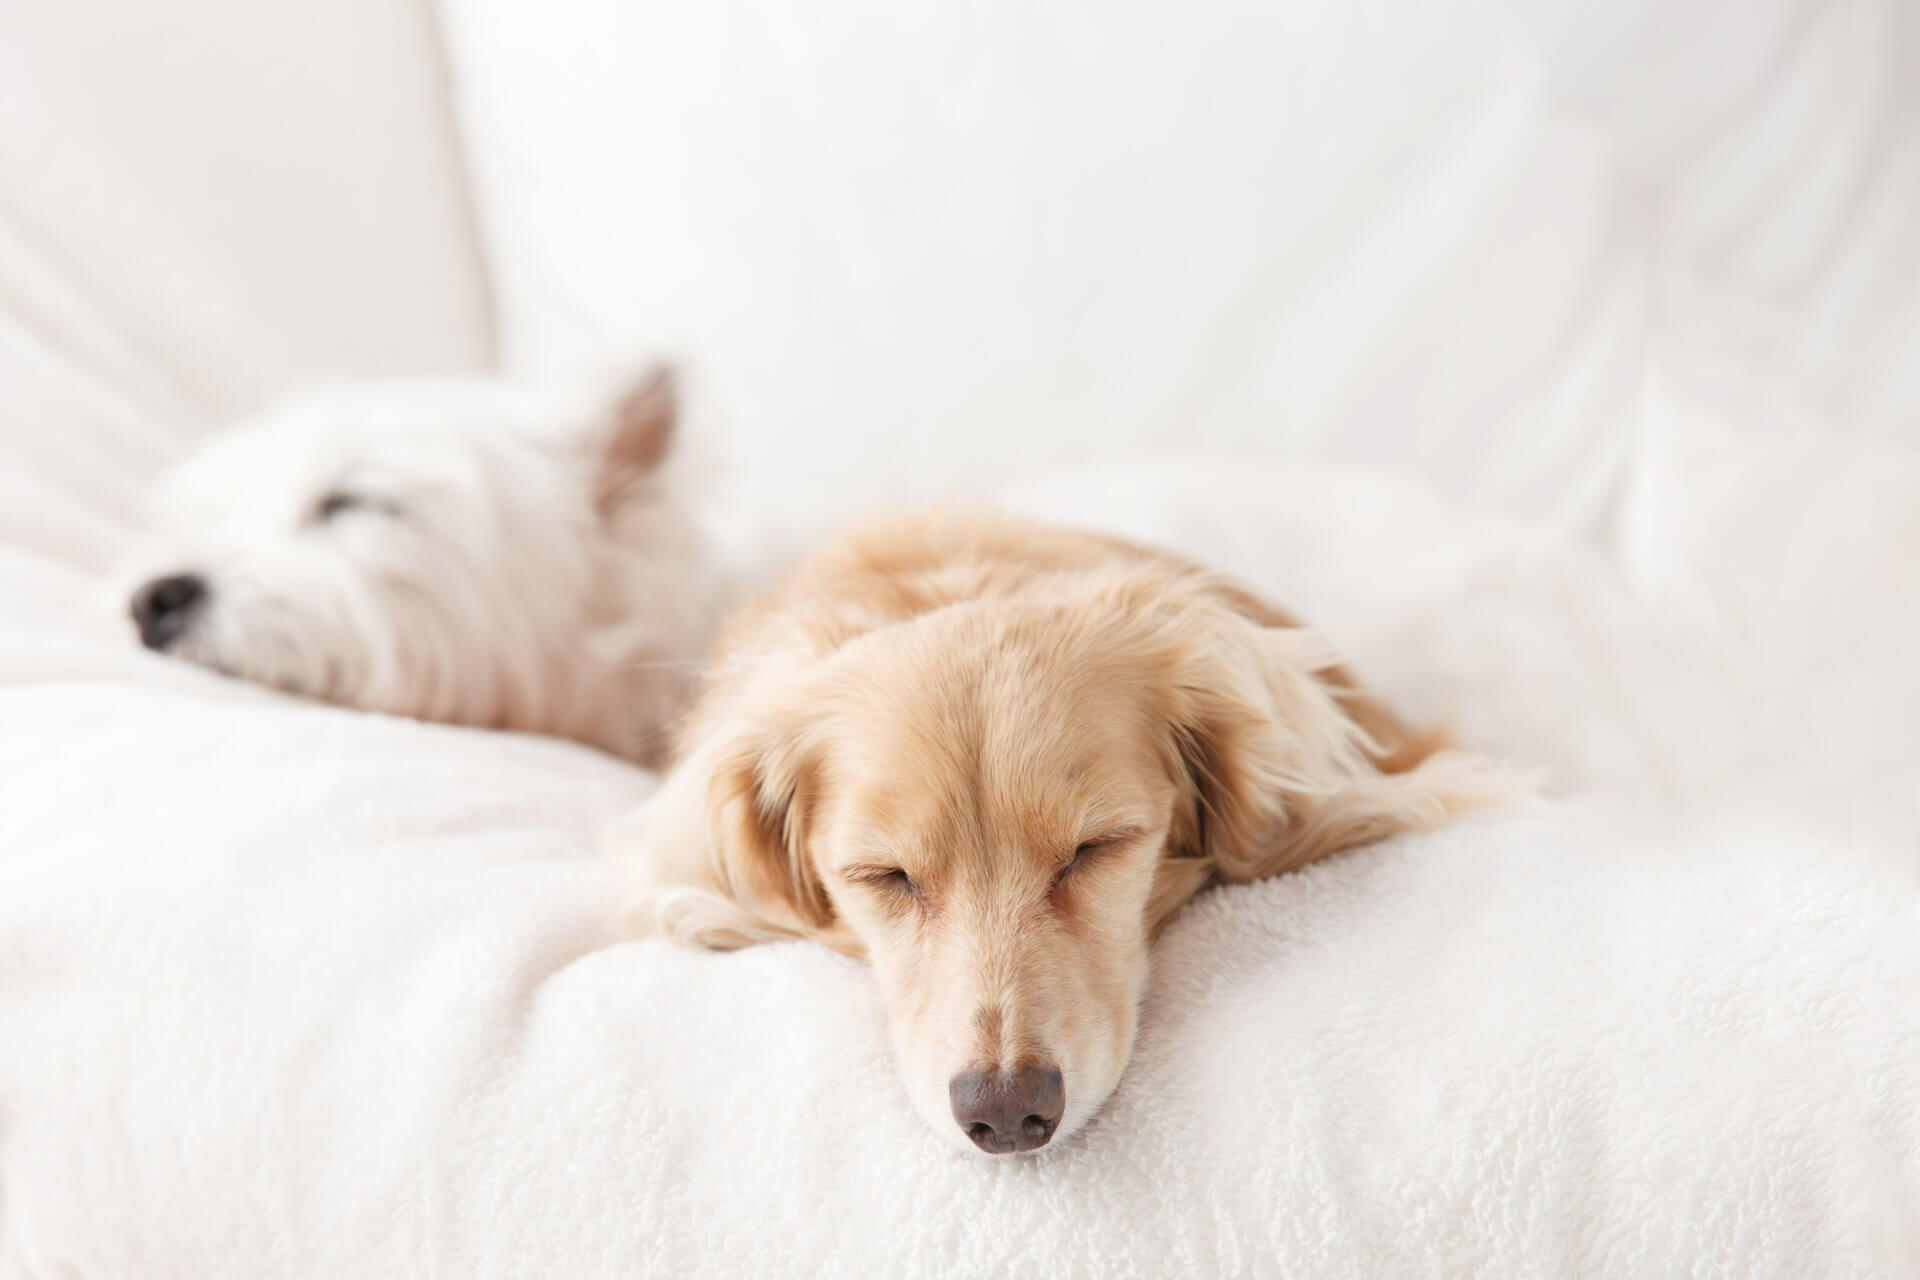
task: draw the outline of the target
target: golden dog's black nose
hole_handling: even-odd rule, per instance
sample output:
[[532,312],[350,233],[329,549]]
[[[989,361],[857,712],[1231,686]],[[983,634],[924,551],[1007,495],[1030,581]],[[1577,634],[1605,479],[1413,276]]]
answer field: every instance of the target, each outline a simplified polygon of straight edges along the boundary
[[1029,1151],[1045,1145],[1054,1133],[1064,1110],[1064,1086],[1061,1071],[1050,1065],[1023,1065],[1004,1072],[997,1069],[969,1070],[953,1078],[949,1089],[952,1112],[958,1124],[981,1150],[995,1154]]

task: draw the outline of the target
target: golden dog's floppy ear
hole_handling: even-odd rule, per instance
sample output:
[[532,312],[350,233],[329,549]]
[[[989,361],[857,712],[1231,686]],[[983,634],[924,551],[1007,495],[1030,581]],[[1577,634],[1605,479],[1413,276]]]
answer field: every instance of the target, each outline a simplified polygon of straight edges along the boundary
[[798,734],[759,726],[731,740],[715,762],[709,781],[708,801],[714,856],[729,895],[783,931],[816,937],[834,921],[833,907],[804,847],[806,811],[814,801],[816,767]]
[[618,853],[634,870],[629,922],[637,931],[716,949],[732,949],[774,939],[808,937],[845,949],[832,904],[804,848],[804,833],[817,771],[804,735],[769,724],[742,720],[710,734],[668,773],[660,789],[623,833],[614,833]]
[[[1201,604],[1184,636],[1175,670],[1169,749],[1186,787],[1149,913],[1157,926],[1211,878],[1240,883],[1278,874],[1330,854],[1409,829],[1436,826],[1455,813],[1499,804],[1527,792],[1531,782],[1465,751],[1438,750],[1439,738],[1416,739],[1354,687],[1324,640],[1304,627],[1263,625],[1239,612]],[[1399,740],[1382,744],[1367,728],[1392,727]]]

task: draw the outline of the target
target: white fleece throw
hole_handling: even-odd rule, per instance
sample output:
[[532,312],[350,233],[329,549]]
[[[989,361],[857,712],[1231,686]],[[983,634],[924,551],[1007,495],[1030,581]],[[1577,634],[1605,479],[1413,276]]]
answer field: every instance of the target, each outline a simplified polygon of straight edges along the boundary
[[[863,967],[803,943],[716,956],[612,938],[594,828],[651,788],[648,775],[569,745],[413,724],[301,704],[140,653],[80,607],[88,578],[53,558],[0,552],[9,609],[0,625],[0,1277],[746,1276],[1870,1276],[1911,1274],[1920,1257],[1920,956],[1910,855],[1869,804],[1789,804],[1786,784],[1703,763],[1739,719],[1732,701],[1709,713],[1738,663],[1730,645],[1693,667],[1668,625],[1609,570],[1517,531],[1423,509],[1394,487],[1157,469],[1042,487],[1062,517],[1126,510],[1138,532],[1210,557],[1326,622],[1388,687],[1425,688],[1488,746],[1555,765],[1563,798],[1342,856],[1282,879],[1202,894],[1159,944],[1136,1055],[1113,1101],[1085,1132],[1031,1158],[990,1159],[949,1150],[908,1109]],[[1662,800],[1683,765],[1687,805]]]

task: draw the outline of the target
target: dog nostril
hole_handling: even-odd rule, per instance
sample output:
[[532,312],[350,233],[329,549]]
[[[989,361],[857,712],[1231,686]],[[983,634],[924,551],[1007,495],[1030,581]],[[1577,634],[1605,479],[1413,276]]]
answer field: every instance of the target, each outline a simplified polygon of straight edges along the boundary
[[1064,1110],[1064,1090],[1062,1072],[1049,1065],[1025,1064],[1004,1072],[996,1068],[968,1070],[953,1078],[949,1089],[951,1106],[956,1121],[978,1148],[996,1154],[1034,1150],[1046,1144],[1054,1134]]
[[134,592],[130,602],[130,612],[139,629],[142,642],[149,648],[161,649],[184,633],[194,613],[203,603],[208,593],[205,579],[196,574],[175,574],[154,579],[144,584]]

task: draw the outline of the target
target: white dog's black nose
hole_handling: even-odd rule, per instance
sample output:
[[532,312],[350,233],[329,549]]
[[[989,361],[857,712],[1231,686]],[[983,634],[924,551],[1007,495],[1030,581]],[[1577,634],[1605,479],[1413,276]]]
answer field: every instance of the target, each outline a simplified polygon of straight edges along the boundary
[[952,1112],[958,1124],[979,1148],[993,1154],[1029,1151],[1045,1145],[1053,1135],[1064,1110],[1064,1087],[1062,1073],[1052,1065],[1023,1065],[1004,1072],[997,1069],[965,1071],[951,1080],[949,1089]]
[[138,628],[143,646],[157,650],[164,649],[183,634],[204,604],[208,594],[206,581],[197,574],[176,574],[153,579],[140,586],[131,596],[130,613]]

